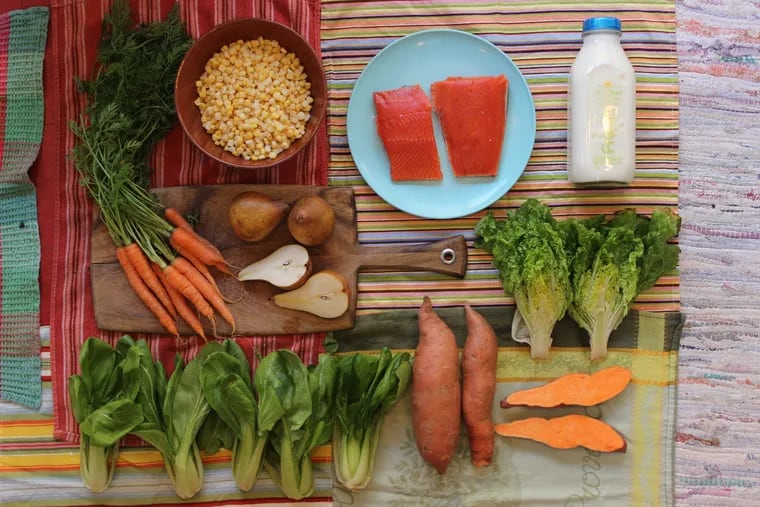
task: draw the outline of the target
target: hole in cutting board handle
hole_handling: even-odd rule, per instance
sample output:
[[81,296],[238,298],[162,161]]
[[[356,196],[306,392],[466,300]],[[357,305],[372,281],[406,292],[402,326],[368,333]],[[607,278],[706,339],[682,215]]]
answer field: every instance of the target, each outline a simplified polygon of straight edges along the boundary
[[451,248],[446,248],[441,251],[440,258],[443,263],[449,265],[453,265],[457,258],[456,252]]

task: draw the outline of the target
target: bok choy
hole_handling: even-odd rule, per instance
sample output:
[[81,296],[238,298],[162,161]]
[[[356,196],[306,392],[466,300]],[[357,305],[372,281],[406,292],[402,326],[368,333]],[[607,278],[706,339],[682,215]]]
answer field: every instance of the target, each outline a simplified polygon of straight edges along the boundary
[[307,368],[296,354],[288,350],[277,350],[264,356],[254,373],[254,385],[258,395],[268,403],[259,402],[261,414],[274,410],[270,405],[280,402],[283,416],[277,420],[270,433],[265,455],[264,467],[269,475],[287,497],[298,500],[311,495],[315,491],[311,457],[313,449],[329,441],[333,430],[334,383],[336,374],[335,359],[329,354],[320,355],[318,363]]
[[119,441],[143,420],[140,408],[134,401],[137,394],[135,389],[125,387],[122,378],[125,357],[121,352],[102,340],[92,337],[87,339],[81,348],[79,356],[80,374],[68,377],[68,388],[71,408],[75,419],[79,425],[80,439],[80,475],[86,487],[94,492],[101,492],[108,488],[112,480],[119,449]]
[[133,433],[153,446],[161,453],[166,470],[175,488],[178,497],[185,499],[193,497],[202,487],[204,470],[197,442],[197,435],[211,409],[201,388],[200,373],[203,360],[214,351],[223,350],[223,346],[217,342],[211,342],[205,345],[194,359],[185,364],[181,357],[177,356],[173,373],[168,381],[160,361],[153,361],[145,340],[138,340],[128,349],[124,375],[128,381],[138,386],[139,392],[136,399],[143,412],[143,421],[133,429]]
[[282,416],[284,412],[278,399],[269,399],[267,392],[262,393],[257,402],[251,377],[250,366],[245,354],[238,344],[232,340],[226,340],[224,344],[225,350],[216,351],[209,354],[202,364],[200,379],[203,391],[209,404],[221,420],[231,430],[233,437],[231,445],[233,478],[241,491],[249,491],[256,482],[263,463],[263,455],[269,431]]
[[336,391],[336,417],[333,441],[333,459],[337,480],[352,491],[363,489],[368,485],[371,479],[381,428],[385,415],[406,392],[411,376],[411,355],[405,352],[394,354],[387,348],[383,348],[379,354],[374,355],[357,353],[340,357],[337,362]]

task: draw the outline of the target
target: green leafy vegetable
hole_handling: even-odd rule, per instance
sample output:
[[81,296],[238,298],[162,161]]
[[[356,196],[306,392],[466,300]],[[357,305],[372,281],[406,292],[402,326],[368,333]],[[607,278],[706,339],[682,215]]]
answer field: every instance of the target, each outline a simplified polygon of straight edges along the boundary
[[668,242],[677,236],[680,230],[681,218],[673,213],[669,208],[655,209],[650,217],[636,213],[635,209],[628,208],[618,213],[605,225],[606,229],[611,229],[629,224],[633,221],[633,225],[628,226],[642,242],[644,246],[644,253],[638,265],[639,269],[638,293],[651,288],[662,275],[675,269],[678,263],[680,248],[676,245]]
[[254,377],[254,388],[266,402],[262,401],[259,406],[261,417],[258,425],[266,427],[271,421],[264,422],[264,415],[276,413],[270,406],[278,401],[282,408],[282,416],[274,422],[265,453],[264,468],[286,496],[292,499],[300,499],[313,494],[314,486],[311,453],[314,448],[329,441],[333,430],[333,391],[336,372],[335,360],[330,354],[321,354],[317,364],[307,368],[296,354],[287,350],[278,350],[266,355],[256,369]]
[[326,352],[333,354],[337,352],[339,348],[339,344],[332,332],[326,334],[324,340],[323,345]]
[[[485,250],[493,255],[493,263],[499,272],[499,276],[506,293],[514,298],[516,307],[512,328],[513,339],[530,344],[533,359],[548,359],[554,326],[565,315],[571,300],[572,293],[563,230],[551,214],[550,209],[535,199],[528,199],[514,212],[509,214],[505,220],[497,220],[490,212],[476,224],[476,246]],[[527,329],[527,335],[519,331],[523,326]]]
[[352,491],[363,489],[368,485],[371,479],[380,432],[385,415],[406,392],[411,376],[411,356],[407,352],[394,354],[387,348],[383,348],[378,355],[373,355],[357,353],[341,357],[337,362],[336,391],[335,409],[336,421],[333,439],[333,459],[337,480]]
[[680,218],[667,208],[657,209],[649,217],[629,208],[620,211],[607,221],[603,214],[582,220],[570,219],[558,222],[552,216],[549,208],[534,199],[528,199],[504,221],[496,220],[490,213],[481,219],[475,227],[477,246],[491,253],[506,293],[513,296],[517,307],[512,326],[512,339],[530,343],[532,358],[548,358],[552,328],[567,313],[590,335],[591,359],[606,357],[609,337],[626,316],[634,299],[643,291],[651,288],[662,275],[676,269],[680,248],[668,242],[680,232]]
[[591,360],[604,358],[607,353],[607,346],[610,334],[618,327],[628,313],[631,305],[638,294],[654,285],[662,275],[675,269],[678,263],[679,247],[667,242],[676,236],[680,228],[680,218],[668,209],[655,210],[650,218],[632,209],[627,209],[618,213],[607,223],[567,221],[568,243],[575,247],[572,251],[571,273],[573,297],[568,313],[590,335]]
[[206,357],[216,351],[224,350],[223,345],[217,342],[210,342],[203,347],[195,358],[185,365],[180,356],[176,358],[174,370],[168,381],[160,361],[154,361],[144,340],[134,341],[128,350],[124,374],[127,381],[138,387],[139,394],[136,399],[144,415],[143,422],[131,431],[157,449],[162,455],[165,467],[179,497],[185,499],[191,498],[201,489],[203,482],[203,466],[197,442],[198,435],[210,410],[208,402],[202,391],[200,377],[202,364]]
[[173,89],[178,68],[192,41],[180,17],[178,3],[173,6],[165,20],[133,26],[129,1],[115,0],[103,21],[103,33],[92,78],[78,82],[79,90],[86,94],[87,105],[83,116],[68,125],[78,141],[71,153],[71,159],[80,176],[81,183],[98,206],[102,220],[116,245],[121,247],[136,242],[151,260],[163,266],[174,257],[168,238],[172,227],[161,215],[162,207],[148,189],[150,178],[149,157],[155,145],[176,123]]
[[81,348],[79,358],[80,374],[69,376],[68,387],[72,412],[79,426],[80,436],[80,475],[85,485],[94,492],[101,492],[108,488],[113,477],[120,440],[142,421],[143,417],[139,406],[134,402],[137,392],[133,389],[126,389],[122,381],[125,356],[103,340],[92,337],[87,339]]
[[235,435],[232,430],[212,408],[212,410],[207,416],[197,436],[197,444],[200,449],[210,456],[218,453],[221,448],[232,449],[235,441]]
[[[204,393],[214,411],[230,430],[233,436],[230,448],[232,452],[232,473],[237,486],[243,491],[248,491],[254,486],[263,464],[263,455],[269,431],[284,413],[278,399],[267,399],[268,393],[262,393],[257,403],[251,378],[249,363],[242,349],[233,340],[225,340],[225,350],[210,353],[202,365],[200,378]],[[263,413],[260,404],[267,412]]]

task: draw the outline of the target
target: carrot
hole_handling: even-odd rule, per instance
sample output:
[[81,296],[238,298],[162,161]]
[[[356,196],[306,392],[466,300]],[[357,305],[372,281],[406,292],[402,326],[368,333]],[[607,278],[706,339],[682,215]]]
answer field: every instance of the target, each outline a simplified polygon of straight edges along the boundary
[[462,411],[470,445],[471,459],[474,466],[479,467],[490,465],[493,456],[495,440],[493,429],[492,407],[496,389],[496,371],[498,347],[495,333],[487,320],[468,305],[465,305],[465,311],[468,333],[462,352]]
[[605,402],[621,393],[625,389],[632,377],[632,373],[629,369],[619,366],[612,366],[600,370],[592,374],[573,373],[564,375],[550,382],[537,387],[513,392],[500,402],[501,408],[508,408],[512,406],[526,406],[550,408],[569,405],[590,406]]
[[214,266],[222,272],[232,275],[223,256],[216,246],[215,246],[191,229],[181,226],[175,226],[170,237],[170,243],[182,256],[192,255],[208,266]]
[[419,339],[413,360],[412,391],[412,419],[417,448],[423,459],[434,467],[439,474],[444,474],[454,455],[461,424],[461,402],[460,375],[457,346],[453,332],[433,310],[431,298],[425,297],[418,313]]
[[226,304],[219,293],[214,289],[197,269],[184,257],[178,256],[173,260],[172,265],[182,274],[186,277],[188,281],[194,285],[202,295],[230,325],[232,329],[231,334],[234,335],[235,327],[235,320]]
[[[185,259],[189,260],[196,269],[201,272],[201,273],[211,285],[227,303],[234,303],[235,301],[224,295],[216,282],[216,280],[209,270],[207,265],[200,261],[193,253],[184,249],[180,253]],[[226,266],[221,266],[219,270],[231,275]],[[203,240],[203,236],[198,236],[199,239]],[[173,247],[178,250],[177,246]]]
[[625,452],[627,447],[625,440],[610,426],[601,420],[583,415],[574,414],[548,419],[534,417],[512,421],[512,422],[496,424],[494,428],[496,433],[503,436],[528,439],[536,441],[557,449],[566,449],[578,447],[584,447],[592,451],[605,452]]
[[188,231],[194,231],[192,226],[176,208],[170,207],[166,207],[164,210],[164,215],[167,221],[176,227],[184,229]]
[[130,262],[135,268],[148,287],[149,287],[172,317],[176,320],[177,314],[173,302],[158,278],[150,267],[149,262],[145,254],[137,243],[131,243],[123,248]]
[[119,247],[116,251],[116,255],[119,262],[126,275],[128,282],[140,299],[147,307],[158,319],[162,326],[170,333],[176,336],[179,336],[174,319],[172,317],[144,281],[142,274],[131,262],[125,247]]
[[206,340],[205,332],[197,315],[190,307],[185,298],[169,283],[160,267],[156,263],[151,263],[151,268],[164,286],[178,313],[193,330],[199,336]]
[[244,296],[242,295],[235,299],[224,294],[223,294],[221,289],[217,283],[215,278],[206,265],[199,261],[197,258],[191,257],[186,253],[184,256],[204,277],[209,283],[215,291],[222,298],[225,303],[235,303],[240,301]]
[[219,290],[219,286],[217,285],[213,275],[212,275],[207,266],[200,261],[195,257],[190,254],[186,254],[182,256],[189,261],[208,282],[220,296],[224,297],[221,290]]
[[214,313],[212,308],[195,286],[175,267],[171,264],[166,266],[163,270],[167,282],[177,290],[181,294],[185,297],[195,306],[199,313],[213,322],[214,318]]

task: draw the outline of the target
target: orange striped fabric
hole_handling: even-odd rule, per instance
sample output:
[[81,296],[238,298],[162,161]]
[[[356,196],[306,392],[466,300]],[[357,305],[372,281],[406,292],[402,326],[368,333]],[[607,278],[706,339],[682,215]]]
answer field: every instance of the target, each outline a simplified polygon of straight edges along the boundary
[[[457,306],[466,302],[482,305],[512,304],[511,299],[505,296],[487,254],[472,247],[474,224],[489,210],[500,216],[531,196],[548,204],[558,218],[587,216],[600,213],[610,214],[623,207],[634,207],[647,214],[656,206],[678,207],[678,86],[674,3],[664,1],[642,2],[623,5],[613,1],[593,3],[556,1],[529,2],[451,1],[427,2],[384,2],[325,0],[322,7],[322,51],[329,82],[330,185],[355,187],[360,238],[365,243],[409,243],[434,240],[462,233],[470,245],[467,277],[462,281],[429,273],[362,274],[359,281],[359,313],[418,305],[423,295],[430,295],[439,305]],[[346,113],[353,86],[366,64],[385,46],[405,35],[433,27],[456,29],[479,35],[507,53],[526,78],[536,106],[536,141],[527,168],[514,187],[488,209],[453,220],[425,220],[395,209],[377,196],[361,177],[353,161],[347,141]],[[637,72],[637,175],[631,187],[616,189],[577,189],[568,182],[566,172],[567,81],[569,69],[581,45],[581,23],[586,17],[606,14],[621,18],[624,28],[622,43]],[[637,298],[635,309],[670,312],[679,309],[679,276],[675,274],[661,278],[656,286]]]

